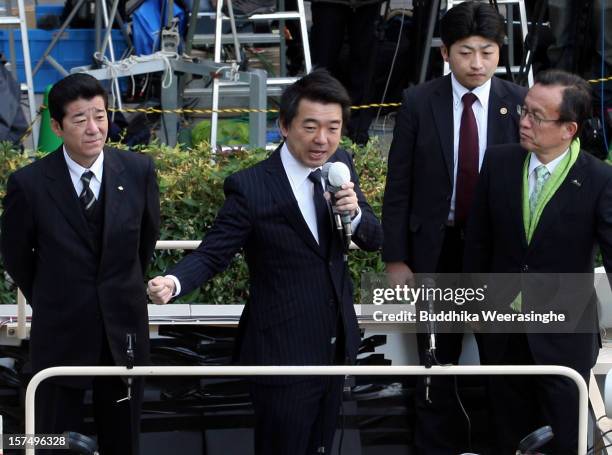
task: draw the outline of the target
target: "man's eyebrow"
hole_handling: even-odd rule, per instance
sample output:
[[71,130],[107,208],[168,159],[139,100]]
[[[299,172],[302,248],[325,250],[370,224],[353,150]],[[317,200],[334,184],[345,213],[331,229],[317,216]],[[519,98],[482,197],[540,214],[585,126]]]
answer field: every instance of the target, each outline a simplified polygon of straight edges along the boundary
[[321,119],[313,118],[305,118],[303,121],[303,123],[310,123],[310,122],[319,124],[324,123],[340,123],[343,121],[339,119],[334,119],[330,121],[322,121]]
[[493,46],[493,43],[485,43],[485,44],[478,46],[474,46],[466,44],[461,44],[460,47],[463,48],[470,50],[481,49],[486,49]]
[[84,111],[79,111],[71,115],[70,117],[73,118],[80,116],[85,116],[86,114],[89,110],[93,110],[95,114],[99,114],[107,112],[105,110],[105,109],[96,108],[92,108]]
[[528,111],[530,111],[533,113],[543,113],[543,111],[540,107],[536,106],[532,106],[524,105],[524,107],[526,107]]

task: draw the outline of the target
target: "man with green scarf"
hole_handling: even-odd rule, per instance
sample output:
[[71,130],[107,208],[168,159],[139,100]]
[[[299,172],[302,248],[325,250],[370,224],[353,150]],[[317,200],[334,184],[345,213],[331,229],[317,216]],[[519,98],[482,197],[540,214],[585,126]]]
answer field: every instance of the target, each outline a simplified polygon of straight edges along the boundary
[[[588,383],[591,368],[595,364],[600,344],[596,312],[597,300],[593,287],[594,258],[599,245],[607,273],[612,271],[612,167],[581,151],[579,137],[583,122],[591,114],[591,97],[588,83],[576,75],[557,70],[539,73],[522,106],[517,107],[520,117],[520,144],[492,147],[487,151],[476,193],[472,214],[467,228],[464,265],[466,271],[509,275],[496,287],[507,292],[498,292],[496,303],[500,303],[499,295],[504,294],[501,304],[509,314],[540,312],[546,309],[566,314],[570,325],[554,331],[526,325],[505,330],[503,326],[478,336],[481,364],[503,364],[565,365],[578,371]],[[495,376],[490,379],[490,406],[492,427],[496,429],[497,454],[514,453],[521,438],[542,425],[552,425],[554,438],[543,452],[557,454],[576,453],[578,426],[577,404],[578,392],[574,382],[557,376]],[[539,282],[537,286],[524,286],[529,283]]]

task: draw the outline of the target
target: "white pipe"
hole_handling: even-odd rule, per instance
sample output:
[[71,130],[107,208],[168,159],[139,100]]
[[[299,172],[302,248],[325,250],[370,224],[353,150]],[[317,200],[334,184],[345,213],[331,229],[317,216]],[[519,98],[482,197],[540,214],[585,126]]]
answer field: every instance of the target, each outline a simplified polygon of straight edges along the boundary
[[[578,417],[578,454],[585,454],[587,449],[587,431],[588,391],[584,379],[575,370],[561,366],[464,366],[436,366],[429,368],[421,366],[150,366],[128,369],[124,367],[54,367],[40,371],[30,380],[26,392],[25,413],[26,425],[25,434],[35,434],[35,393],[40,383],[46,379],[59,376],[225,376],[298,375],[394,375],[417,375],[421,376],[456,375],[555,375],[567,377],[575,382],[579,390]],[[34,449],[26,449],[26,455],[34,455]]]

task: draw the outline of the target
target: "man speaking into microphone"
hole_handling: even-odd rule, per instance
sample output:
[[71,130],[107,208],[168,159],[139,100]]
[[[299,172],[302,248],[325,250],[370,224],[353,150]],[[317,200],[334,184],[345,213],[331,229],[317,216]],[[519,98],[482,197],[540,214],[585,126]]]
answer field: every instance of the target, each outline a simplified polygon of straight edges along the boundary
[[[353,241],[364,250],[378,250],[382,241],[382,229],[360,189],[352,160],[347,152],[338,148],[342,130],[348,119],[350,100],[344,87],[324,70],[315,70],[288,87],[282,95],[280,107],[280,128],[285,141],[268,159],[227,178],[224,184],[225,200],[212,227],[206,234],[200,247],[183,259],[164,276],[156,277],[149,282],[148,292],[153,302],[161,304],[192,291],[225,269],[238,251],[244,249],[250,275],[249,300],[240,318],[238,343],[239,361],[245,365],[320,365],[353,363],[361,339],[353,306],[352,285],[344,256],[343,240],[333,224],[330,205],[325,197],[321,168],[327,162],[342,162],[349,167],[351,179],[332,195],[337,212],[350,215]],[[255,453],[260,454],[311,454],[331,451],[343,384],[343,377],[254,377],[250,388],[255,414]]]

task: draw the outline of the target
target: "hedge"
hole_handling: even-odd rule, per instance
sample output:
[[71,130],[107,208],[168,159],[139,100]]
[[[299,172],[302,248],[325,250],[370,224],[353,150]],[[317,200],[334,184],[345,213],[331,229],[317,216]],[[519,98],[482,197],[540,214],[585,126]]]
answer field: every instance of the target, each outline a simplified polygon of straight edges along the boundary
[[[160,189],[161,209],[161,227],[160,240],[189,240],[200,239],[212,223],[224,199],[222,188],[223,182],[228,175],[252,165],[268,156],[269,152],[262,149],[253,150],[237,149],[229,153],[213,154],[206,143],[186,150],[178,146],[173,148],[155,142],[136,151],[152,156],[156,164]],[[181,303],[244,304],[248,296],[248,272],[243,259],[239,253],[226,272],[220,274],[200,289],[181,299]],[[342,146],[353,151],[357,170],[360,174],[361,187],[377,215],[380,216],[386,166],[378,143],[375,139],[362,148],[345,141]],[[4,197],[7,178],[15,170],[25,165],[34,159],[12,149],[9,143],[0,143],[0,197]],[[351,251],[349,259],[351,274],[358,289],[362,272],[382,271],[383,265],[379,254],[360,251]],[[181,258],[184,253],[179,251],[157,250],[149,271],[149,277],[162,273]],[[0,304],[15,303],[16,292],[0,266],[0,272],[5,278],[0,280]]]

